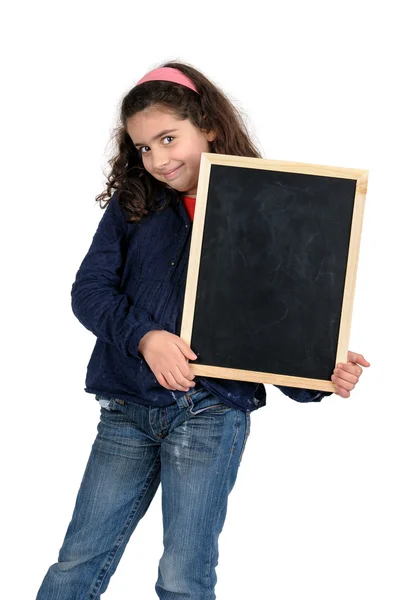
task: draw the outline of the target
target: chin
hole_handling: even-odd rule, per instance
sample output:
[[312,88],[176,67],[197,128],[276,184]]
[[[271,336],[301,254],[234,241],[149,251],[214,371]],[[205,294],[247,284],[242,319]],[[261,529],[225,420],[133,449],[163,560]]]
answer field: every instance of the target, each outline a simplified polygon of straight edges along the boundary
[[166,183],[162,182],[165,188],[171,190],[172,190],[179,193],[185,193],[180,188],[181,186],[176,187]]
[[181,193],[185,193],[186,191],[186,186],[180,185],[176,183],[176,185],[174,186],[170,185],[173,189]]

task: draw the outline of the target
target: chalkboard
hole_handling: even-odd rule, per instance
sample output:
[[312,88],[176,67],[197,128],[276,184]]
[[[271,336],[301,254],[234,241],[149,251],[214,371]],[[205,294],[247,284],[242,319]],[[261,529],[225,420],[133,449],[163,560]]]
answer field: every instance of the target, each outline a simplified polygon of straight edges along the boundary
[[368,171],[204,153],[202,155],[185,295],[181,336],[199,356],[191,365],[194,373],[200,375],[330,391],[335,391],[330,378],[337,362],[346,361]]

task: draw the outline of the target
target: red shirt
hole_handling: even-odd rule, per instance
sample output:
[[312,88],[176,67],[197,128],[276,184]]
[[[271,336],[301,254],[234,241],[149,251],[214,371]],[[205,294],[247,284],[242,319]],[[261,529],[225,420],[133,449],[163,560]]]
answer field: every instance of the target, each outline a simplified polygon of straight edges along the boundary
[[191,222],[193,222],[195,209],[196,198],[189,197],[187,196],[183,196],[183,199],[184,205],[190,218]]

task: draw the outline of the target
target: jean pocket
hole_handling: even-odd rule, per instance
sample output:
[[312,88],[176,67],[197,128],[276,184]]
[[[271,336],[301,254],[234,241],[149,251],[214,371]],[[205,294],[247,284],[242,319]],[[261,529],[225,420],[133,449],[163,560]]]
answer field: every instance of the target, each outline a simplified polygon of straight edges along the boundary
[[192,399],[190,402],[189,413],[194,416],[204,412],[216,415],[219,414],[223,414],[231,410],[235,410],[232,407],[221,402],[217,397],[210,393],[209,395],[195,403]]
[[111,412],[122,412],[122,408],[125,403],[125,401],[121,399],[116,399],[101,395],[96,395],[95,398],[99,403],[102,409]]

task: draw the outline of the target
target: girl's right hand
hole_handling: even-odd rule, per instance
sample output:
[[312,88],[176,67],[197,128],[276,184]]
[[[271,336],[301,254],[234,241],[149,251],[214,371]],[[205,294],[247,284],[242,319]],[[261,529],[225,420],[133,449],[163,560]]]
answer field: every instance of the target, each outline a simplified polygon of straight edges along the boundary
[[195,382],[193,380],[195,376],[189,366],[187,359],[195,360],[197,356],[190,348],[188,344],[178,336],[163,330],[152,330],[143,336],[138,347],[139,352],[143,355],[147,363],[154,374],[159,384],[169,390],[189,391],[189,388],[195,386]]

